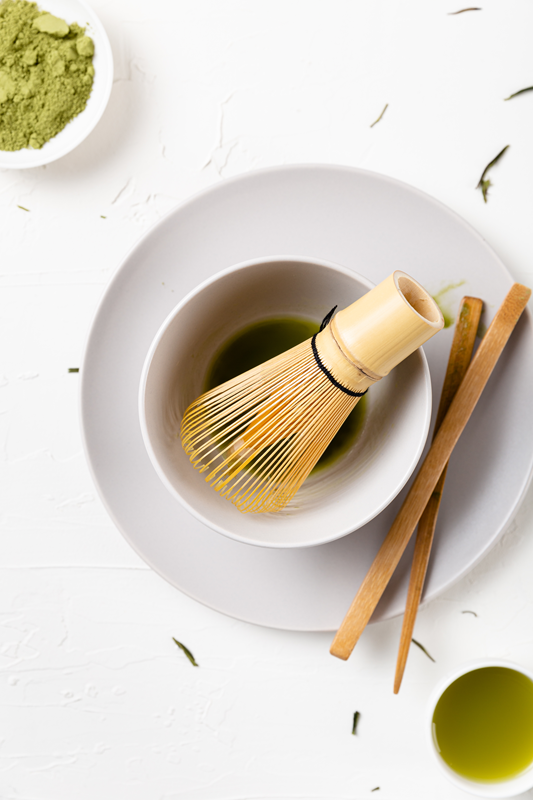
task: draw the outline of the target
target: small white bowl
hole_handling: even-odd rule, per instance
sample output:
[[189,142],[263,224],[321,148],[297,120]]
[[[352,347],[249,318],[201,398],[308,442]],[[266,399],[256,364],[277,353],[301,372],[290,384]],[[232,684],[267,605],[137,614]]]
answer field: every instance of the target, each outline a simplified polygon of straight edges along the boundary
[[333,263],[284,255],[239,264],[215,275],[186,296],[164,321],[149,350],[141,377],[139,403],[141,431],[150,458],[165,487],[194,515],[211,528],[243,543],[279,548],[307,547],[331,542],[363,526],[383,510],[404,486],[417,464],[427,438],[431,413],[431,383],[426,359],[421,348],[370,389],[363,428],[351,448],[331,465],[310,476],[287,507],[276,513],[244,514],[210,487],[190,463],[178,436],[184,410],[204,389],[205,376],[216,353],[238,331],[259,320],[282,316],[299,316],[319,323],[333,306],[346,307],[372,288],[372,284],[360,275]]
[[428,703],[426,729],[429,746],[435,760],[443,774],[456,786],[464,791],[477,796],[488,798],[506,798],[515,796],[527,791],[533,787],[533,763],[523,772],[511,778],[495,782],[485,782],[470,780],[460,775],[448,766],[439,753],[433,730],[433,716],[437,704],[446,689],[455,681],[462,676],[477,669],[489,667],[501,667],[511,669],[526,676],[533,681],[533,673],[518,664],[503,660],[481,659],[468,662],[457,668],[447,676],[441,680],[432,693]]
[[113,84],[113,59],[110,43],[104,28],[94,11],[82,0],[44,0],[38,2],[38,8],[65,20],[69,24],[78,23],[94,41],[95,49],[93,60],[95,72],[92,90],[85,109],[66,125],[64,129],[38,149],[26,148],[16,151],[0,151],[0,169],[24,169],[36,167],[55,161],[70,152],[84,140],[94,128],[100,119],[107,105]]

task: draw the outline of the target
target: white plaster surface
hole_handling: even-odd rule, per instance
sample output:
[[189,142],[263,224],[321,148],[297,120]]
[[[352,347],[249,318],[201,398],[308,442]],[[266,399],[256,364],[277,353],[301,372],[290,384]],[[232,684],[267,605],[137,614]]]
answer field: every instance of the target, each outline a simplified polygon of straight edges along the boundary
[[[185,597],[153,573],[126,545],[97,498],[82,452],[77,413],[78,376],[66,369],[79,366],[84,339],[99,298],[126,250],[164,213],[197,190],[257,167],[300,162],[344,163],[388,174],[424,189],[461,214],[485,236],[517,279],[533,284],[533,92],[503,103],[504,96],[533,83],[531,52],[533,5],[530,0],[480,0],[483,11],[448,16],[468,3],[434,0],[99,0],[93,4],[110,36],[117,67],[110,104],[94,133],[70,155],[42,169],[0,172],[1,249],[0,336],[1,515],[0,522],[0,800],[355,800],[362,798],[454,800],[466,796],[446,782],[430,761],[423,735],[424,705],[433,686],[448,669],[472,657],[503,656],[533,668],[533,494],[531,490],[505,538],[469,576],[420,612],[415,634],[437,661],[413,648],[400,696],[392,696],[392,681],[401,619],[370,626],[347,664],[329,656],[330,634],[296,634],[264,629],[229,619]],[[474,188],[485,165],[506,143],[512,146],[491,175],[494,185],[487,205]],[[171,640],[172,635],[187,644],[201,666],[194,668]],[[361,712],[357,735],[350,735],[354,710]],[[390,104],[380,123],[370,129],[386,102]]]

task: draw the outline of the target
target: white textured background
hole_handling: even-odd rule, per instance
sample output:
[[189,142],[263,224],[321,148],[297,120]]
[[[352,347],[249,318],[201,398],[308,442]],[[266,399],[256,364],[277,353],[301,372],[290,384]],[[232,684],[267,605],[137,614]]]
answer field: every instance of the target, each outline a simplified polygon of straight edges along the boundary
[[[331,636],[275,632],[228,619],[183,596],[150,571],[122,540],[95,494],[82,453],[77,416],[78,376],[66,372],[80,364],[84,339],[99,298],[126,250],[167,210],[200,189],[253,168],[297,162],[323,162],[362,166],[412,183],[457,210],[483,234],[520,281],[533,283],[533,91],[504,104],[503,97],[533,83],[531,0],[481,0],[483,11],[447,16],[468,3],[436,0],[104,0],[93,3],[110,36],[116,62],[115,84],[106,114],[88,140],[59,162],[27,172],[0,171],[1,250],[0,379],[1,471],[0,583],[0,800],[261,800],[455,799],[466,796],[438,775],[426,751],[422,727],[424,706],[433,685],[448,669],[472,657],[501,656],[533,668],[533,492],[502,541],[472,574],[420,613],[415,634],[436,659],[435,665],[418,650],[412,651],[400,697],[391,691],[400,619],[369,627],[350,662],[339,662],[327,654]],[[512,146],[491,175],[494,185],[487,206],[474,188],[485,165],[506,143]],[[195,670],[173,643],[172,635],[188,644],[201,666]],[[354,710],[361,712],[357,737],[350,734]],[[387,101],[390,105],[380,123],[369,128]]]

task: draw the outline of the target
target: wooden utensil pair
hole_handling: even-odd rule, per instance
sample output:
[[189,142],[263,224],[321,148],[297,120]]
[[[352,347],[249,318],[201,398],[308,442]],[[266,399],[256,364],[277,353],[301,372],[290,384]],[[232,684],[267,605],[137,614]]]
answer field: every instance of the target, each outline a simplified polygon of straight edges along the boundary
[[476,298],[464,298],[458,318],[435,428],[436,432],[430,449],[403,503],[397,516],[358,591],[333,641],[330,651],[333,655],[345,660],[349,657],[384,591],[417,525],[419,526],[396,671],[394,692],[399,690],[406,661],[430,552],[448,460],[505,346],[531,295],[531,290],[520,284],[514,284],[497,312],[469,366],[470,359],[483,303]]

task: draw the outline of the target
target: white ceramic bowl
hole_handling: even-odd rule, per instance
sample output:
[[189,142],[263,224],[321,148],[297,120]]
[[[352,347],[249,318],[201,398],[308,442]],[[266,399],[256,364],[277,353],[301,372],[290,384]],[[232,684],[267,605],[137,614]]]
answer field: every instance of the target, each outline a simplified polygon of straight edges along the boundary
[[533,762],[525,771],[514,777],[499,782],[480,782],[468,779],[460,775],[449,767],[439,754],[433,730],[433,715],[437,704],[444,691],[456,680],[467,673],[481,668],[492,667],[501,667],[514,670],[524,675],[533,681],[533,673],[518,664],[504,660],[478,659],[467,663],[457,668],[440,681],[432,693],[429,700],[427,710],[426,731],[430,749],[435,761],[444,775],[459,788],[474,795],[489,798],[506,798],[515,796],[525,792],[533,787]]
[[82,0],[39,0],[38,4],[39,8],[63,19],[69,24],[77,23],[82,27],[86,27],[87,34],[93,39],[95,47],[93,62],[95,73],[92,90],[85,109],[40,149],[25,148],[17,151],[0,151],[0,168],[23,169],[41,166],[56,160],[70,152],[86,138],[100,120],[109,99],[113,82],[113,59],[110,44],[105,30],[94,11]]
[[141,377],[139,407],[142,434],[150,458],[164,485],[192,514],[213,529],[244,543],[279,548],[304,547],[323,544],[355,531],[381,512],[402,489],[418,462],[428,434],[431,412],[431,383],[425,355],[420,349],[369,390],[364,426],[351,448],[331,465],[310,476],[288,506],[277,513],[243,514],[229,501],[220,497],[191,465],[178,436],[182,416],[187,406],[202,392],[208,367],[224,342],[255,321],[289,314],[319,322],[333,306],[346,307],[374,286],[362,276],[340,266],[312,259],[280,256],[235,265],[203,283],[183,299],[162,324],[150,348]]

